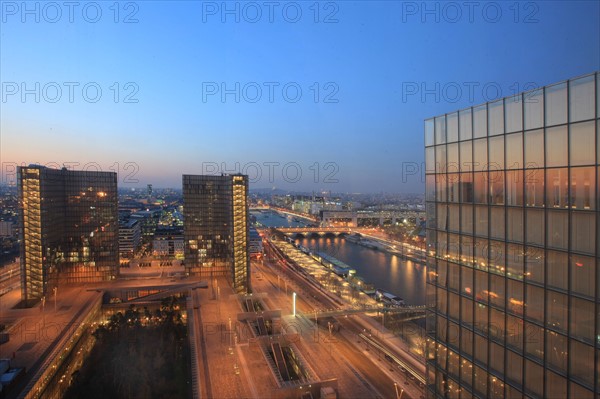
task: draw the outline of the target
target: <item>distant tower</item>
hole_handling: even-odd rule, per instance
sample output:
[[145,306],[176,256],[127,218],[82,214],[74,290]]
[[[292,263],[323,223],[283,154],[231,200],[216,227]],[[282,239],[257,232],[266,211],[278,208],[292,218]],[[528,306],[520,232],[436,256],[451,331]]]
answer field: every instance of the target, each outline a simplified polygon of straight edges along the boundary
[[152,185],[153,184],[147,184],[147,193],[148,197],[151,197],[153,192]]

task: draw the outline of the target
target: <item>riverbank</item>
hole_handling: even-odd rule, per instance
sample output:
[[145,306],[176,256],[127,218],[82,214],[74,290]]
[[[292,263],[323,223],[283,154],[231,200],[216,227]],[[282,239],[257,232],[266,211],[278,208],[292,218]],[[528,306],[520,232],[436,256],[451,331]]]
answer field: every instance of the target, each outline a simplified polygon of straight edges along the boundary
[[392,255],[399,256],[400,258],[424,265],[426,261],[424,254],[420,254],[421,250],[412,248],[406,246],[411,245],[405,243],[388,241],[371,236],[366,237],[361,233],[356,233],[356,234],[344,237],[347,241],[374,250],[385,252]]

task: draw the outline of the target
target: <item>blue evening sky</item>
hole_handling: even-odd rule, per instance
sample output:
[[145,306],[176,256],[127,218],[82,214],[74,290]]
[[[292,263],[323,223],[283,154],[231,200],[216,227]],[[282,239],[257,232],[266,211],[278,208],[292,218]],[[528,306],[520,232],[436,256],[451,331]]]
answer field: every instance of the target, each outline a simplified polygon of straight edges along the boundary
[[403,168],[420,168],[424,158],[423,119],[598,70],[600,66],[600,3],[596,1],[478,2],[430,2],[380,1],[295,2],[109,1],[64,3],[0,1],[0,79],[2,83],[0,149],[3,182],[11,181],[14,163],[37,163],[119,171],[119,186],[181,187],[181,174],[239,170],[249,174],[255,187],[274,187],[295,190],[330,190],[334,192],[422,192],[424,185],[418,173],[403,179]]

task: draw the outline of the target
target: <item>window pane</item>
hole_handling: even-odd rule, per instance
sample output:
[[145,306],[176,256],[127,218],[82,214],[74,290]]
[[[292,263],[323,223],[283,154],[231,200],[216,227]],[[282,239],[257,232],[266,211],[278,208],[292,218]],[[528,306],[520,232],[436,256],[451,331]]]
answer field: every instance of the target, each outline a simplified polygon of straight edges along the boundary
[[[594,258],[581,255],[572,255],[571,260],[571,273],[572,285],[571,287],[573,292],[593,298],[595,294],[594,282],[596,282]],[[597,277],[600,277],[599,273]]]
[[[487,270],[488,254],[489,244],[487,238],[475,238],[474,255],[475,256],[474,261],[474,267],[483,270]],[[486,278],[485,275],[481,277],[478,273],[478,277]],[[485,282],[487,285],[487,278]]]
[[505,122],[506,132],[508,133],[522,130],[522,106],[521,95],[516,95],[516,96],[505,98]]
[[595,182],[595,167],[578,167],[576,168],[571,168],[571,196],[570,203],[572,208],[586,210],[591,209],[595,209],[596,202],[595,193],[596,195]]
[[570,136],[571,137],[570,144],[570,154],[571,158],[570,161],[572,166],[583,165],[593,165],[595,162],[595,121],[587,122],[573,124],[570,127],[571,131]]
[[447,156],[446,145],[439,145],[435,147],[436,159],[436,164],[435,162],[436,169],[436,173],[445,173],[447,170]]
[[488,210],[487,206],[476,206],[475,225],[475,229],[476,235],[484,237],[488,237]]
[[431,174],[430,175],[426,175],[426,200],[429,201],[435,201],[435,175]]
[[544,146],[544,135],[543,130],[534,130],[536,131],[525,132],[525,167],[530,168],[538,168],[543,167],[544,163],[544,154],[543,150]]
[[505,238],[505,211],[504,207],[491,207],[491,218],[490,223],[491,227],[491,232],[490,236],[497,239],[504,240]]
[[507,240],[510,241],[523,242],[523,209],[519,208],[507,208]]
[[526,206],[536,206],[540,207],[544,206],[544,169],[529,169],[525,171],[525,190]]
[[571,340],[571,353],[569,357],[570,359],[571,374],[575,380],[576,379],[586,384],[592,389],[594,385],[594,351],[593,347],[579,342],[575,340]]
[[544,245],[544,233],[545,229],[544,210],[528,209],[526,210],[527,220],[527,224],[526,243],[540,246]]
[[477,366],[474,366],[473,383],[475,392],[477,392],[480,396],[485,397],[487,396],[487,379],[488,375],[486,371]]
[[459,215],[460,217],[459,210],[459,205],[454,204],[448,206],[449,229],[451,231],[459,232],[459,219],[460,221]]
[[457,172],[459,169],[459,160],[458,143],[453,143],[455,144],[448,144],[447,147],[447,171],[450,172]]
[[472,141],[466,141],[460,143],[460,153],[461,171],[472,171],[473,167],[472,162],[473,162],[472,153]]
[[557,208],[568,208],[568,168],[546,169],[546,200],[548,207]]
[[593,398],[593,394],[591,390],[586,389],[579,385],[574,383],[569,384],[570,396],[572,398]]
[[505,242],[495,241],[490,240],[489,247],[489,261],[490,265],[489,269],[491,272],[504,275],[505,273],[505,257],[506,253],[505,246]]
[[517,350],[518,352],[522,352],[523,350],[524,327],[522,319],[509,315],[507,317],[507,329],[506,344],[512,348]]
[[579,79],[570,81],[569,86],[570,93],[569,100],[571,122],[592,119],[594,118],[594,76],[593,75],[585,77]]
[[461,205],[461,232],[464,234],[473,234],[473,209],[472,205]]
[[426,173],[435,173],[435,148],[433,147],[429,147],[425,149],[426,170]]
[[514,171],[506,171],[506,195],[507,205],[518,206],[523,205],[523,170],[516,170]]
[[434,120],[432,119],[427,119],[429,120],[425,120],[425,145],[428,146],[434,145]]
[[448,202],[459,202],[459,174],[457,173],[450,173],[446,175],[448,180],[447,184],[448,190]]
[[470,140],[472,137],[472,122],[471,118],[472,114],[471,109],[467,109],[465,110],[459,111],[459,126],[460,140]]
[[525,274],[528,281],[536,282],[542,284],[544,283],[544,271],[545,253],[543,249],[535,247],[526,247],[525,264],[526,272]]
[[474,241],[472,237],[465,236],[461,236],[461,263],[472,266],[473,265],[474,249],[475,249],[474,245]]
[[572,250],[578,252],[590,254],[595,254],[595,249],[596,233],[595,213],[591,212],[572,212],[571,228],[572,242]]
[[566,250],[568,247],[568,212],[551,210],[547,212],[547,245],[551,248],[562,249]]
[[442,144],[446,143],[446,129],[445,116],[440,116],[435,118],[435,129],[436,145]]
[[489,170],[500,170],[504,169],[504,136],[498,136],[489,138]]
[[519,169],[524,167],[523,156],[523,150],[522,133],[515,133],[506,136],[506,169]]
[[[468,296],[472,297],[474,288],[473,281],[473,271],[470,267],[462,266],[461,269],[462,286],[461,286],[463,293]],[[471,320],[472,318],[472,308],[470,309],[466,309],[466,311],[469,311],[471,315]],[[463,318],[465,315],[465,309],[463,309]],[[471,302],[469,299],[469,303]]]
[[504,203],[504,171],[500,170],[490,170],[489,174],[490,198],[490,204],[503,205]]
[[449,143],[458,141],[458,113],[454,112],[456,113],[448,114],[447,117],[447,142]]
[[560,84],[551,86],[546,88],[546,95],[545,99],[546,105],[546,126],[549,126],[567,123],[567,83],[562,83]]
[[436,200],[442,202],[448,201],[447,200],[447,179],[445,174],[438,174],[433,176],[437,177],[436,178]]
[[504,133],[504,118],[503,101],[499,100],[488,105],[489,125],[489,136],[499,135]]
[[[481,271],[477,270],[475,272],[475,287],[476,297],[477,301],[482,302],[487,302],[488,296],[487,294],[488,290],[488,278],[487,274]],[[483,310],[485,315],[487,315],[486,307],[479,304],[475,304],[477,314]],[[483,314],[480,314],[479,319],[483,318]],[[487,319],[485,319],[486,323],[487,326]]]
[[539,128],[543,126],[543,111],[544,107],[543,100],[543,89],[537,89],[530,92],[524,93],[523,97],[525,112],[524,121],[525,119],[525,129],[527,130]]
[[[472,331],[469,330],[464,328],[461,328],[461,350],[466,354],[470,356],[474,355],[473,354],[473,335]],[[472,311],[472,302],[471,304],[471,313]],[[472,315],[471,318],[471,323],[469,324],[472,324]],[[470,302],[472,301],[468,300],[466,300]],[[462,308],[465,309],[467,308]]]
[[566,373],[567,369],[567,357],[568,352],[567,339],[564,335],[548,330],[546,330],[546,344],[547,362],[556,369]]
[[487,136],[487,112],[486,105],[482,105],[474,108],[473,120],[474,118],[474,138],[478,138]]
[[[521,281],[516,281],[511,279],[507,279],[508,287],[508,291],[507,296],[508,300],[507,307],[509,311],[518,315],[522,316],[524,309],[524,297],[523,290],[524,286]],[[509,326],[509,330],[513,326]]]
[[[489,289],[490,303],[491,303],[500,307],[504,308],[505,304],[505,285],[506,279],[502,276],[495,275],[491,274],[490,277],[490,291]],[[498,319],[494,317],[491,323],[496,326],[496,329],[500,329]],[[502,325],[504,322],[502,319]]]
[[586,340],[592,344],[594,340],[594,302],[576,298],[574,295],[571,299],[570,311],[571,317],[570,323],[571,329],[571,335]]
[[[433,202],[427,202],[426,205],[427,223],[427,227],[430,228],[435,228],[437,227],[436,216],[436,204]],[[431,176],[427,176],[428,179]]]
[[[524,326],[525,352],[534,357],[539,359],[543,359],[544,353],[544,329],[538,326],[531,323],[526,322]],[[543,303],[541,305],[543,308]]]
[[525,379],[526,391],[530,392],[541,397],[543,394],[543,371],[542,367],[535,363],[529,360],[525,360]]
[[507,351],[507,364],[510,365],[507,369],[507,376],[508,380],[514,383],[518,386],[522,386],[523,372],[523,358],[519,355],[511,351]]
[[[475,358],[482,363],[487,364],[488,360],[487,347],[487,340],[479,335],[475,335]],[[487,315],[487,307],[482,305],[476,305],[476,321],[477,319],[477,310],[483,308],[483,312]],[[487,325],[487,317],[486,322],[482,325]],[[477,320],[476,323],[477,325]]]
[[461,383],[470,387],[472,384],[472,373],[473,371],[472,366],[473,368],[472,363],[468,360],[461,358]]
[[436,217],[437,223],[437,228],[441,230],[447,230],[448,224],[448,220],[447,205],[445,204],[437,204],[437,213],[436,211],[437,219]]
[[555,166],[568,166],[568,138],[566,125],[560,127],[550,128],[546,130],[546,166],[550,167]]
[[460,201],[463,202],[472,203],[474,199],[473,196],[474,195],[473,190],[473,178],[472,173],[469,172],[465,173],[460,173]]
[[549,287],[556,288],[563,290],[568,290],[568,271],[569,267],[568,254],[564,252],[548,250],[546,254],[547,276],[547,283]]
[[488,189],[488,185],[487,172],[474,172],[474,185],[473,189],[474,193],[474,199],[476,203],[487,203],[488,195],[487,196]]
[[[492,342],[490,345],[490,355],[491,359],[490,368],[497,371],[498,373],[503,374],[504,372],[504,348]],[[503,388],[500,387],[500,381],[496,380],[496,378],[492,378],[492,387],[490,387],[490,390],[494,389],[494,385],[497,385],[495,395],[492,391],[492,397],[503,397]]]
[[474,166],[473,164],[474,170],[480,171],[487,170],[488,165],[488,160],[487,153],[488,155],[487,144],[487,139],[473,140],[474,150]]
[[565,378],[549,370],[546,373],[546,396],[554,398],[567,398],[567,382]]
[[535,320],[543,323],[544,307],[544,292],[542,288],[536,287],[532,285],[527,285],[526,292],[526,306],[525,308],[527,317]]
[[[547,297],[547,317],[546,324],[548,328],[566,332],[568,329],[568,295],[548,290]],[[566,350],[565,346],[562,350]]]

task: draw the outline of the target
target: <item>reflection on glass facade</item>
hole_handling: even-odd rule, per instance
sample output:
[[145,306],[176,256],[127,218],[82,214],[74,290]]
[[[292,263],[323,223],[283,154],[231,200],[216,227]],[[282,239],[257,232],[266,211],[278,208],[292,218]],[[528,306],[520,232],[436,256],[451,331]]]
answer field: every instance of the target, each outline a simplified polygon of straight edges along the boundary
[[18,168],[18,179],[20,200],[21,240],[22,300],[32,303],[47,295],[52,288],[63,283],[93,282],[114,279],[118,273],[118,231],[117,180],[116,173],[108,172],[57,170],[35,165]]
[[600,266],[597,240],[600,227],[598,193],[600,90],[599,73],[586,76],[425,121],[427,238],[428,254],[427,305],[427,396],[433,397],[468,398],[477,397],[525,397],[592,398],[600,394]]
[[205,176],[197,175],[183,175],[184,221],[185,259],[186,272],[190,275],[209,277],[221,275],[228,276],[236,292],[241,293],[250,292],[250,266],[248,250],[249,229],[248,214],[248,177],[244,175]]

